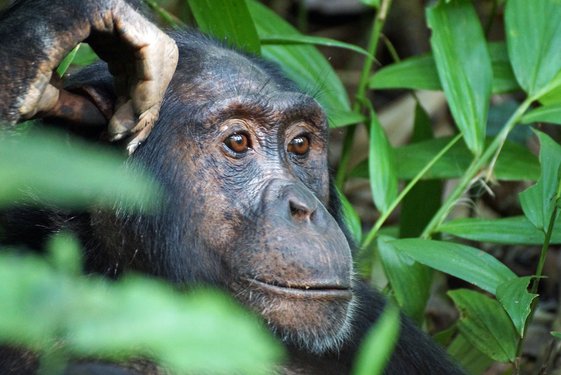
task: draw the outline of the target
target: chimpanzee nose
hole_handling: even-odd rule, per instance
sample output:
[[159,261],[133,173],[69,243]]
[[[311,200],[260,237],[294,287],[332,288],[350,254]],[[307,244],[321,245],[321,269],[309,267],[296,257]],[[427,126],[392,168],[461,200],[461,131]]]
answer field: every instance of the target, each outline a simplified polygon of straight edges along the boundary
[[291,184],[284,187],[284,191],[281,198],[288,204],[288,211],[292,222],[299,224],[309,222],[313,224],[318,224],[321,219],[321,210],[318,210],[319,204],[318,199],[306,188],[298,184]]

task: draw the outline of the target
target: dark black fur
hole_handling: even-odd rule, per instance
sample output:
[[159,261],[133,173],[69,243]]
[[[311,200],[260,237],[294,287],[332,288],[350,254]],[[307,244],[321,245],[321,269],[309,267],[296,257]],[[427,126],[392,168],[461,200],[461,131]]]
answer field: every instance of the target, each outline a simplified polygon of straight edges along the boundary
[[[215,102],[221,99],[225,91],[237,90],[244,95],[245,87],[237,82],[230,82],[230,86],[215,87],[218,83],[209,81],[204,100],[184,101],[180,97],[185,91],[184,87],[210,71],[218,80],[238,71],[243,78],[251,77],[251,71],[259,71],[264,91],[270,84],[297,95],[304,95],[291,80],[286,79],[278,67],[268,62],[226,49],[216,41],[191,31],[173,34],[179,47],[180,57],[178,69],[162,107],[160,119],[146,142],[133,155],[131,163],[142,166],[165,187],[166,197],[159,213],[149,216],[131,216],[118,213],[97,213],[77,216],[72,220],[58,220],[53,215],[37,214],[23,218],[20,213],[5,213],[0,218],[0,225],[7,229],[3,241],[40,247],[44,238],[61,223],[77,230],[82,237],[86,251],[87,270],[115,277],[127,270],[132,269],[159,276],[175,283],[190,285],[202,283],[225,287],[225,276],[219,272],[220,259],[206,253],[207,246],[188,225],[197,225],[199,199],[186,189],[183,171],[178,167],[176,144],[170,140],[189,139],[190,133],[203,131],[202,116],[208,108],[206,102]],[[350,334],[340,349],[328,350],[321,354],[311,353],[302,347],[286,342],[292,358],[280,372],[298,374],[349,374],[357,350],[364,335],[376,321],[385,305],[384,297],[358,280],[353,286],[355,309],[351,324]],[[401,322],[401,334],[395,351],[386,370],[386,374],[463,374],[441,349],[404,316]],[[102,64],[76,75],[69,83],[69,87],[77,87],[88,84],[112,96],[111,78]],[[343,224],[339,201],[331,187],[327,209],[344,231],[348,242],[352,242]],[[185,119],[183,128],[178,127],[177,118]],[[7,372],[0,358],[0,374]],[[118,230],[108,234],[107,229],[116,225]],[[89,369],[103,374],[102,367]],[[191,171],[191,178],[197,178],[197,171]],[[22,221],[34,223],[32,227],[24,225]],[[37,226],[37,219],[42,221],[42,226]],[[245,197],[240,191],[240,200]]]

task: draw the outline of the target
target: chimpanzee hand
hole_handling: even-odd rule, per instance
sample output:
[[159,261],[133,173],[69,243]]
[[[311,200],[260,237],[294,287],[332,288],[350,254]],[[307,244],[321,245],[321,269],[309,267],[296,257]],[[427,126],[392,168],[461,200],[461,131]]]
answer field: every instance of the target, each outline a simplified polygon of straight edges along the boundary
[[[113,141],[129,135],[133,135],[126,148],[132,153],[148,135],[158,115],[164,93],[176,68],[178,53],[174,41],[135,10],[133,1],[117,0],[21,0],[0,16],[0,119],[12,123],[38,116],[60,117],[75,122],[109,121],[109,135]],[[71,94],[54,86],[53,71],[68,52],[82,41],[88,42],[99,56],[108,63],[109,69],[114,78],[117,97],[113,112],[100,111],[84,97]]]

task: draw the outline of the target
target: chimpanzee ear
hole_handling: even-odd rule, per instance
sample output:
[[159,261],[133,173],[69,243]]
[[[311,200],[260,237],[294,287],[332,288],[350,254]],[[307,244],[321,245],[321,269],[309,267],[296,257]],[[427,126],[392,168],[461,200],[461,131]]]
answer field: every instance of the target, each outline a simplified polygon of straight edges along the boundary
[[83,69],[65,79],[57,104],[51,111],[40,115],[48,123],[63,126],[74,132],[91,137],[99,138],[105,132],[108,123],[114,112],[116,96],[112,77],[105,63],[100,62]]

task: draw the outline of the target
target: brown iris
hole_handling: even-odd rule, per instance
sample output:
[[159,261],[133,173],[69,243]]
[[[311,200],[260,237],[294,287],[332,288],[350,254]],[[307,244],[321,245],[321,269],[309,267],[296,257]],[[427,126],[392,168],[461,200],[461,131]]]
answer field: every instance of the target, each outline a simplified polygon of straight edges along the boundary
[[234,133],[227,138],[224,143],[230,150],[236,153],[241,154],[247,152],[250,147],[249,139],[247,134],[241,133]]
[[287,148],[288,152],[299,156],[303,156],[303,155],[307,154],[310,148],[310,141],[308,137],[304,135],[301,135],[296,137],[290,141]]

